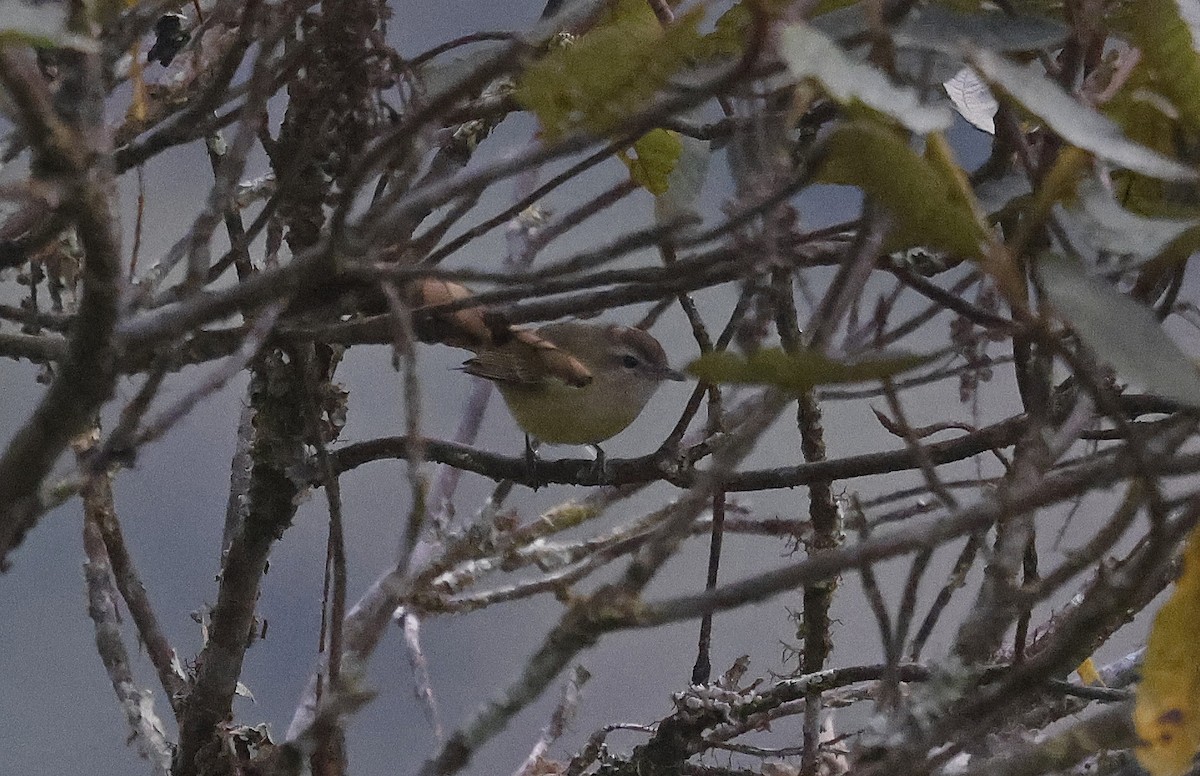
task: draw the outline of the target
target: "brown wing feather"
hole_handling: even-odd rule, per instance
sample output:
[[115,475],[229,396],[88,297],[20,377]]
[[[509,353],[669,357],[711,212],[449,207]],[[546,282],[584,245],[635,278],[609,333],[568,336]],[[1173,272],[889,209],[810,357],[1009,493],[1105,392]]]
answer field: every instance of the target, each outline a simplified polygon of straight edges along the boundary
[[496,382],[519,384],[535,384],[539,379],[528,366],[517,359],[496,351],[486,351],[465,362],[462,369],[469,374]]
[[591,383],[592,373],[581,361],[531,330],[513,329],[513,338],[501,348],[481,352],[464,364],[463,371],[489,380],[516,385],[536,386],[548,378],[556,378],[570,385],[579,387]]

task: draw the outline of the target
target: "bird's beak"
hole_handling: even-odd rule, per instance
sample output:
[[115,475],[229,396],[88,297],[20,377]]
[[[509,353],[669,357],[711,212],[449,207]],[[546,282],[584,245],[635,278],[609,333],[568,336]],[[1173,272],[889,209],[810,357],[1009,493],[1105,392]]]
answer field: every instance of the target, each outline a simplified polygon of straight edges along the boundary
[[663,379],[674,381],[685,381],[688,379],[686,375],[680,371],[668,368],[664,368],[662,375]]

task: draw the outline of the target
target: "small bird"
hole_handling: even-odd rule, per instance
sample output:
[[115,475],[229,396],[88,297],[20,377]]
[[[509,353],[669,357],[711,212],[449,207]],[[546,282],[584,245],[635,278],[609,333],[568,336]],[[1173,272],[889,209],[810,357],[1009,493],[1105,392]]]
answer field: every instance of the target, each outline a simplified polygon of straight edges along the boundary
[[[554,444],[588,445],[596,451],[598,469],[604,471],[604,453],[598,444],[616,435],[635,420],[664,380],[683,381],[686,376],[670,367],[663,347],[652,335],[640,329],[620,325],[571,321],[546,325],[532,330],[513,330],[513,336],[501,344],[481,350],[463,365],[464,371],[494,382],[519,426],[538,441]],[[533,444],[527,439],[527,459],[533,464]]]
[[686,376],[670,367],[663,347],[652,335],[640,329],[620,325],[572,321],[549,324],[532,330],[512,326],[496,311],[468,303],[475,294],[459,283],[437,278],[423,278],[405,287],[409,303],[419,313],[417,329],[421,341],[436,342],[473,351],[476,355],[464,363],[462,370],[495,383],[518,425],[526,432],[526,459],[532,473],[536,466],[535,444],[529,438],[553,444],[589,445],[596,451],[596,468],[604,472],[604,453],[598,444],[616,435],[635,420],[664,380],[684,381]]

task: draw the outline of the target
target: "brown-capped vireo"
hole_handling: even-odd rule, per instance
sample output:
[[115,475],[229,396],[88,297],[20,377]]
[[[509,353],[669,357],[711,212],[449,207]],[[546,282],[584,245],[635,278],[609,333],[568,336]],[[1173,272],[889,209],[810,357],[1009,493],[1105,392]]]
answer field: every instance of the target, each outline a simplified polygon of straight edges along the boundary
[[[495,383],[519,427],[538,442],[592,446],[597,452],[597,467],[604,468],[604,453],[597,445],[621,432],[636,419],[661,384],[667,380],[684,381],[685,375],[671,368],[662,345],[645,330],[615,324],[574,321],[551,323],[531,330],[485,322],[486,314],[479,308],[468,307],[439,318],[443,328],[439,341],[476,352],[464,365],[462,370]],[[422,285],[420,301],[432,305],[469,299],[470,292],[457,284],[430,279]],[[526,453],[533,460],[531,446]]]
[[494,382],[519,426],[538,440],[553,444],[595,445],[621,432],[634,421],[664,380],[685,380],[684,374],[670,368],[664,349],[652,335],[640,329],[613,324],[564,322],[546,325],[531,331],[533,335],[579,362],[583,369],[575,372],[553,368],[550,350],[517,337],[498,347],[483,350],[464,364],[464,371]]

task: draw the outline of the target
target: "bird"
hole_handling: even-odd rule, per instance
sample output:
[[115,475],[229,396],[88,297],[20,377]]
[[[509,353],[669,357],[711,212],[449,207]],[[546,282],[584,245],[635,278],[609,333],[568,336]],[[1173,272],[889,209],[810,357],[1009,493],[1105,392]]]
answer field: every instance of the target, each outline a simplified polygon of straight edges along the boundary
[[652,335],[641,329],[610,323],[564,321],[530,329],[511,329],[505,341],[479,350],[463,366],[463,371],[494,383],[518,426],[526,433],[526,457],[532,469],[536,464],[536,441],[552,444],[587,445],[596,452],[596,468],[606,472],[604,451],[599,445],[628,427],[635,420],[664,381],[683,381],[686,375],[671,368],[662,345]]

